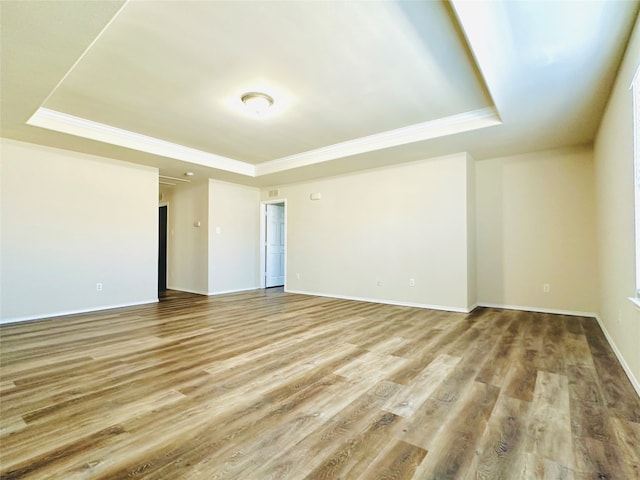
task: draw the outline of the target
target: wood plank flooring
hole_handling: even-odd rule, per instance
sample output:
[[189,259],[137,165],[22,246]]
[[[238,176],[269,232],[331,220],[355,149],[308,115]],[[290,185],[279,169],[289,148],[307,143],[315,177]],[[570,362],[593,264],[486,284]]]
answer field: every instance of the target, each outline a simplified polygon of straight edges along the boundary
[[290,294],[268,290],[214,297],[173,293],[157,304],[1,326],[0,478],[5,479],[451,479],[640,479],[640,401],[594,319],[481,308],[469,315]]

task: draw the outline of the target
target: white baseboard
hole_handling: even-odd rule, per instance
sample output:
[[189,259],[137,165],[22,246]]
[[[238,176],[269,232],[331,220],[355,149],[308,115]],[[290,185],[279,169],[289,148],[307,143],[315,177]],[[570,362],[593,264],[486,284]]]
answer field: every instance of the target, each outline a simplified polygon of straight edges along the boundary
[[290,290],[285,287],[285,292],[290,293],[308,295],[332,298],[382,304],[428,309],[447,311],[458,313],[470,313],[471,309],[456,307],[408,302],[396,301],[381,299],[351,296],[347,296],[338,294],[333,294],[321,293],[298,290]]
[[190,289],[174,286],[167,286],[167,290],[172,290],[202,295],[209,295],[210,293],[206,291],[202,290],[198,290]]
[[83,309],[72,310],[55,312],[28,316],[7,318],[0,320],[0,325],[7,324],[46,319],[63,316],[94,312],[119,308],[129,307],[154,303],[158,303],[158,299],[154,299],[139,302],[100,306]]
[[640,398],[640,383],[633,373],[614,341],[607,330],[599,315],[594,315],[597,321],[604,334],[606,339],[617,358],[635,390]]
[[478,303],[474,303],[472,306],[471,305],[467,311],[467,313],[469,313],[471,312],[480,306]]
[[220,291],[208,291],[189,289],[179,287],[169,286],[168,285],[167,289],[172,290],[202,295],[207,296],[211,296],[243,292],[247,291],[256,290],[260,287],[253,287],[237,289],[228,290]]
[[257,286],[245,288],[220,291],[209,291],[190,289],[179,287],[172,286],[168,286],[167,289],[172,290],[202,295],[209,296],[221,295],[226,294],[242,292],[254,290],[260,289]]
[[598,315],[593,312],[587,312],[557,309],[553,309],[538,307],[522,306],[498,304],[482,303],[478,303],[477,306],[481,307],[502,309],[513,310],[517,310],[533,312],[554,314],[575,316],[588,317],[595,317]]
[[245,288],[228,290],[222,291],[216,291],[208,292],[207,295],[211,296],[227,294],[244,292],[248,291],[257,290],[261,288],[259,287],[255,286],[253,287]]

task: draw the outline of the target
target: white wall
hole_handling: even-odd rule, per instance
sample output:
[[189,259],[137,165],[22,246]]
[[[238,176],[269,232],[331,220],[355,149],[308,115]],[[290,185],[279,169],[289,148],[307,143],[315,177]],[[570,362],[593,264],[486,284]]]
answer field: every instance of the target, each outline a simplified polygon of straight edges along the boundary
[[[209,185],[207,180],[199,183],[181,186],[173,190],[168,200],[167,214],[168,218],[168,225],[167,248],[168,252],[167,265],[167,287],[171,289],[203,294],[208,294],[209,244]],[[200,227],[196,226],[199,221]]]
[[210,180],[209,185],[209,256],[208,291],[213,294],[259,288],[259,222],[260,192],[258,188]]
[[640,28],[637,23],[595,141],[595,164],[600,280],[599,301],[599,317],[606,331],[622,359],[628,371],[635,379],[636,389],[640,392],[640,311],[628,298],[635,294],[634,212],[633,185],[633,126],[631,82],[640,61]]
[[[471,304],[468,273],[468,212],[467,181],[467,157],[465,153],[404,165],[339,177],[280,187],[280,198],[287,198],[287,257],[286,288],[290,291],[459,310],[467,310]],[[322,199],[317,201],[310,200],[310,193],[321,193]],[[270,188],[262,190],[262,199],[267,201]],[[409,278],[415,278],[415,287],[409,286]]]
[[[148,302],[157,301],[157,212],[158,186],[156,169],[62,150],[2,139],[0,145],[2,162],[1,193],[1,260],[0,275],[2,286],[0,314],[3,322]],[[96,291],[97,282],[104,284],[101,292]]]
[[[541,152],[481,161],[476,164],[477,186],[477,224],[478,302],[483,305],[514,306],[526,309],[594,313],[597,308],[597,281],[596,242],[593,164],[591,148]],[[543,293],[543,284],[550,284],[550,293]]]

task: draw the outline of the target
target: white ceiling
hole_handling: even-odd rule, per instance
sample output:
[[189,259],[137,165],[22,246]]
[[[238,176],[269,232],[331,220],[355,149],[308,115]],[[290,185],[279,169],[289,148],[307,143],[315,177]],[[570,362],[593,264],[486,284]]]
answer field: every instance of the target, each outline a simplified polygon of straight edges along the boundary
[[[163,175],[180,176],[189,169],[199,178],[214,178],[264,186],[336,174],[468,150],[476,159],[592,142],[638,10],[638,3],[621,1],[555,2],[470,1],[436,2],[363,2],[78,1],[18,2],[1,1],[2,136],[157,166]],[[258,118],[246,114],[239,97],[247,91],[265,91],[275,99],[271,113]]]

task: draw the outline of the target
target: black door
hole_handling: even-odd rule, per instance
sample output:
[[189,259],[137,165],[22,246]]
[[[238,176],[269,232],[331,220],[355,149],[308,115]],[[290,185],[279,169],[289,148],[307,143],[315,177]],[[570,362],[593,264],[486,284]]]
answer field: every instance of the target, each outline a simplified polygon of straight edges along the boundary
[[167,215],[167,206],[161,206],[159,209],[159,237],[158,260],[158,292],[159,294],[163,292],[167,289]]

